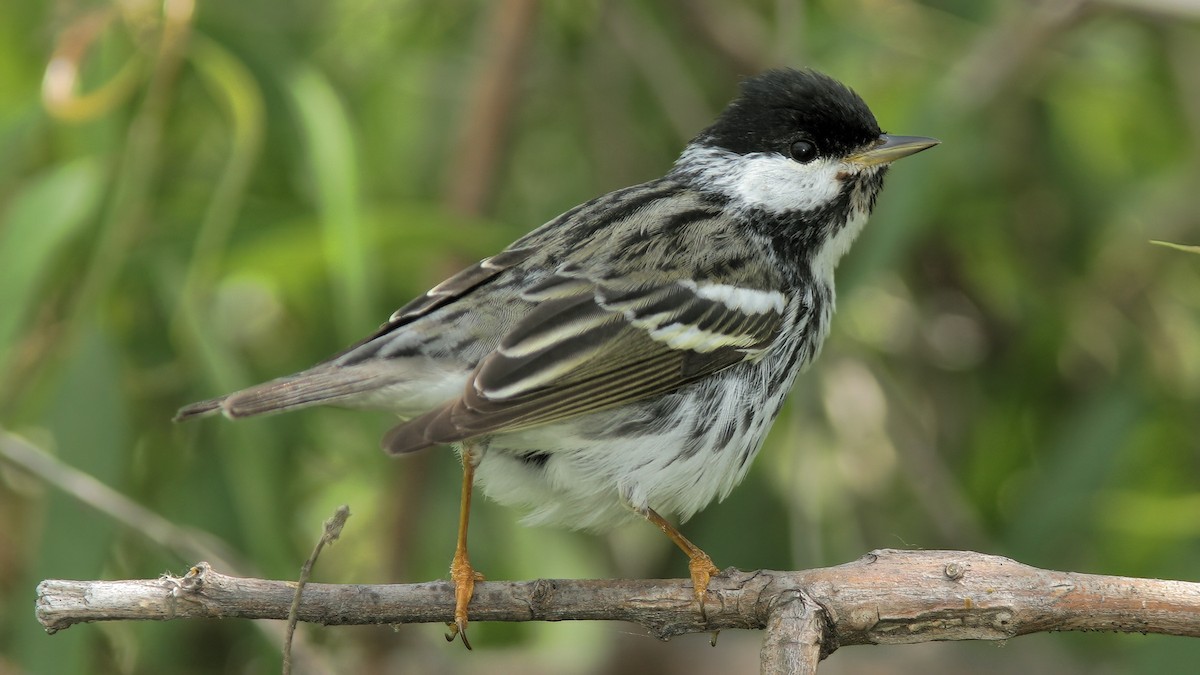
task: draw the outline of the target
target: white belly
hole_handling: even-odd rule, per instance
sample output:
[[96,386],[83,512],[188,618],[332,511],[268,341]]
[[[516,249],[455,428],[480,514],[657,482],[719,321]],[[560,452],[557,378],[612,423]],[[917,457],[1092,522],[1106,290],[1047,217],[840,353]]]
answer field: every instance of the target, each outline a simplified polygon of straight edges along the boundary
[[610,411],[599,412],[539,428],[494,437],[478,468],[477,481],[485,495],[501,503],[530,509],[525,524],[551,524],[577,529],[604,530],[635,516],[631,507],[648,508],[686,520],[716,498],[723,499],[745,476],[783,402],[798,369],[771,384],[769,359],[757,364],[743,364],[674,393]]

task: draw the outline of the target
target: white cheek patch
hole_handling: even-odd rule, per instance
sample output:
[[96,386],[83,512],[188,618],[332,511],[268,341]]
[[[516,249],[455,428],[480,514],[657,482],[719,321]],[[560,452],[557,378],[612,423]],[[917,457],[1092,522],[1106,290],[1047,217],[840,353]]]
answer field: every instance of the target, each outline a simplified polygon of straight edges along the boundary
[[833,202],[842,188],[842,182],[837,176],[844,168],[840,162],[826,158],[820,158],[808,163],[800,163],[776,153],[754,153],[742,155],[718,148],[694,146],[685,151],[676,166],[679,170],[692,174],[700,185],[723,194],[731,200],[731,207],[746,209],[761,209],[771,213],[781,213],[812,210]]
[[838,196],[842,183],[837,177],[839,163],[823,158],[802,164],[777,154],[750,154],[742,157],[743,172],[734,187],[734,199],[773,213],[814,210],[831,202]]

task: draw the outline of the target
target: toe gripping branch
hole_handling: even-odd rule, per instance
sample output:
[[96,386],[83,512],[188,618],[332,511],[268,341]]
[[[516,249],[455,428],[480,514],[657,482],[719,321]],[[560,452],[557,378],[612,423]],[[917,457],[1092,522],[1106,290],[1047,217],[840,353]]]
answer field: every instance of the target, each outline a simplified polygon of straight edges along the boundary
[[478,448],[473,444],[468,442],[463,444],[461,454],[463,469],[463,478],[456,550],[450,566],[450,579],[454,586],[455,604],[454,621],[448,625],[449,631],[446,635],[447,641],[453,641],[456,637],[460,637],[464,646],[470,651],[471,646],[467,636],[468,616],[468,606],[473,596],[475,583],[484,580],[484,576],[475,570],[470,563],[467,548],[467,534],[475,469],[483,453],[483,448]]

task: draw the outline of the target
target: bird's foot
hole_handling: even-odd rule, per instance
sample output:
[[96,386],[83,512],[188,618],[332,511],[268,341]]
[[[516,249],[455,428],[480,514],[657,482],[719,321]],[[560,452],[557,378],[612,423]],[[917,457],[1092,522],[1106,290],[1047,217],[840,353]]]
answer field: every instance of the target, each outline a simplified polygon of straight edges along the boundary
[[464,552],[456,552],[450,567],[450,579],[454,585],[455,601],[454,622],[447,624],[449,631],[446,635],[447,641],[453,641],[456,637],[460,637],[463,644],[468,650],[472,649],[467,636],[468,615],[467,608],[473,596],[475,583],[484,580],[484,576],[473,568]]
[[697,548],[689,553],[689,569],[695,596],[697,600],[702,620],[707,622],[707,617],[705,606],[708,587],[712,576],[720,574],[720,570],[716,567],[709,556],[703,551]]

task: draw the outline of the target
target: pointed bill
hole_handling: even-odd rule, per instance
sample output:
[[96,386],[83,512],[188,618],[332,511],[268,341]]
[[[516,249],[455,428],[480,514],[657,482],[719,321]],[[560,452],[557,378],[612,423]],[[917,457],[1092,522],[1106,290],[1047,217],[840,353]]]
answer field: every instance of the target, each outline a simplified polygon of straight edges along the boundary
[[932,147],[940,143],[937,139],[915,136],[902,136],[882,134],[875,146],[846,158],[848,162],[866,167],[890,163],[896,160],[916,153]]

